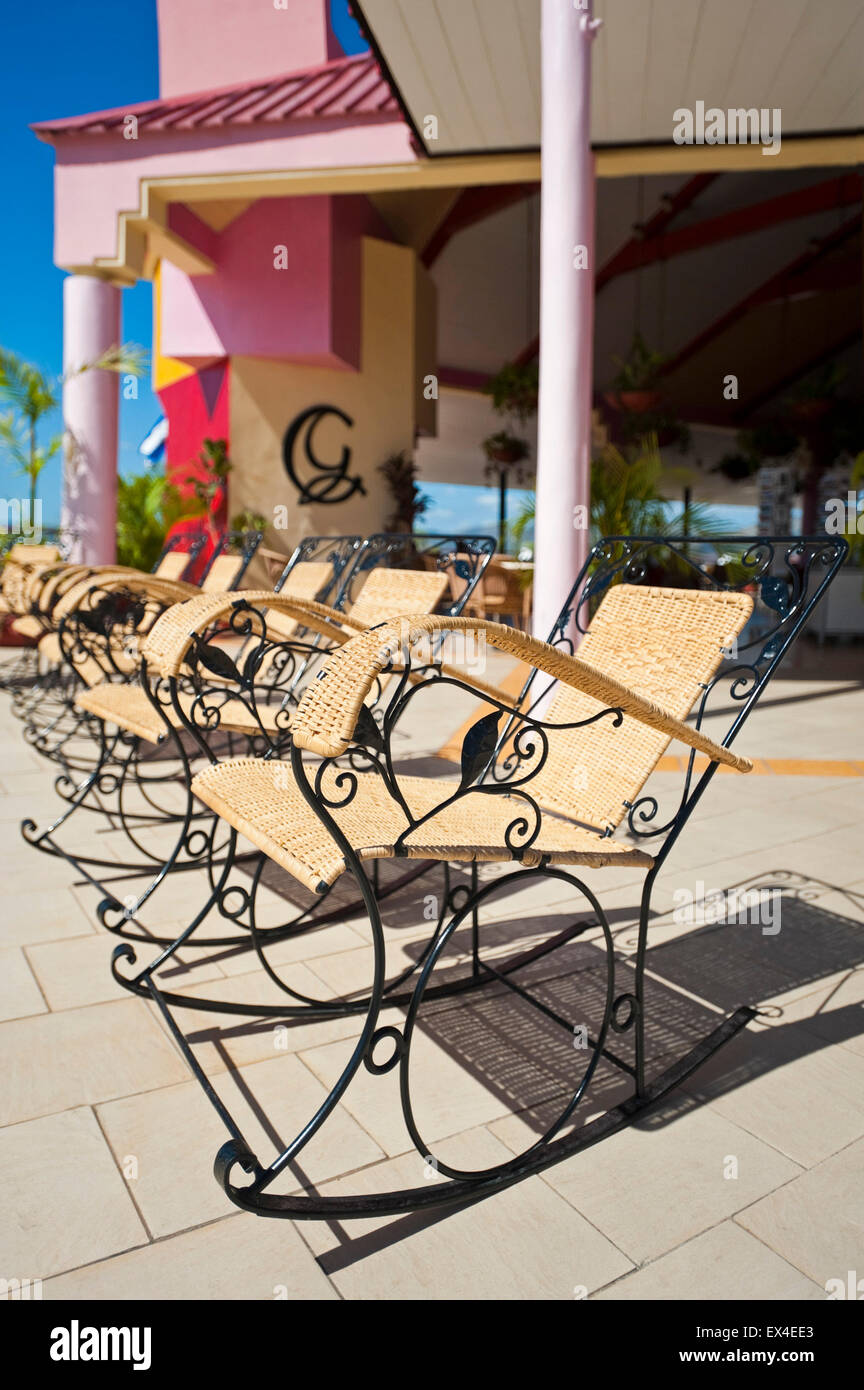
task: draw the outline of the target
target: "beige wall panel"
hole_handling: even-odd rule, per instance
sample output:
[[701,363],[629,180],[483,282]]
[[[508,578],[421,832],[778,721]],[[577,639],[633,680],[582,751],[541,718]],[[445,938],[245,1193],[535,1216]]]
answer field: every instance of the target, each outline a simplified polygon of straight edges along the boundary
[[[232,358],[230,412],[233,471],[230,504],[232,514],[246,507],[262,513],[269,521],[264,545],[288,553],[305,535],[366,534],[385,528],[393,504],[377,466],[392,452],[412,449],[415,423],[415,258],[411,249],[365,237],[363,251],[363,331],[361,369],[358,373],[239,357]],[[300,503],[297,490],[284,468],[281,445],[286,428],[303,410],[316,405],[335,405],[355,421],[351,429],[335,417],[323,418],[315,433],[314,448],[321,461],[336,462],[346,444],[353,450],[347,474],[361,477],[367,494],[354,493],[347,501],[333,505]],[[287,508],[287,528],[277,530],[273,523],[279,508]]]

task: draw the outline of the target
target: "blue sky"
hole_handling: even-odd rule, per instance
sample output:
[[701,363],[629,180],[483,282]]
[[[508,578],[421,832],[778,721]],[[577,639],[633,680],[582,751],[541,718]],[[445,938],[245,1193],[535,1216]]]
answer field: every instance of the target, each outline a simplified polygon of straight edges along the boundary
[[[443,534],[463,532],[490,535],[497,538],[499,499],[497,486],[475,486],[443,483],[431,484],[421,479],[420,484],[423,494],[429,498],[431,504],[415,529],[431,534]],[[511,522],[519,515],[523,499],[530,494],[517,488],[508,492],[508,517]]]
[[[7,196],[0,225],[0,343],[54,375],[60,374],[62,358],[62,273],[53,266],[53,151],[27,129],[31,122],[148,100],[158,95],[156,0],[119,4],[114,0],[87,0],[84,6],[61,0],[45,0],[39,4],[17,4],[4,7],[3,27],[4,50],[17,61],[7,61],[0,90],[0,125]],[[140,471],[144,464],[137,447],[162,411],[146,380],[139,383],[139,399],[121,403],[119,467],[123,473]],[[150,284],[143,282],[123,294],[123,339],[152,347],[152,300]],[[347,0],[332,0],[334,30],[345,51],[358,51],[364,44],[347,10]],[[56,523],[59,513],[60,461],[46,468],[41,485],[45,524]],[[0,459],[0,497],[26,496],[26,485],[5,460]],[[46,424],[46,438],[60,430],[60,419]]]

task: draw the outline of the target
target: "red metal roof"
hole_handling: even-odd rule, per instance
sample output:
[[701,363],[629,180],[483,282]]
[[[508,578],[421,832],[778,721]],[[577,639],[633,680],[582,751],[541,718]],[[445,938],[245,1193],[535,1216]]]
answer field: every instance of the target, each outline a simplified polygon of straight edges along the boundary
[[36,123],[31,127],[42,139],[66,133],[97,134],[120,128],[131,114],[138,118],[138,133],[209,129],[225,126],[329,118],[372,118],[399,115],[399,106],[373,55],[368,53],[337,59],[317,67],[263,81],[250,82],[201,93],[146,102],[80,116]]

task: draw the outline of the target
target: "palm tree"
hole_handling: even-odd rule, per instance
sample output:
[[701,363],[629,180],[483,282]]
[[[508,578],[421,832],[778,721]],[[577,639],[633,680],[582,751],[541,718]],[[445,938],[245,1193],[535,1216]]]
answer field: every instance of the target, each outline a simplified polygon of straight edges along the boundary
[[17,466],[19,473],[28,478],[31,521],[34,513],[38,480],[44,468],[63,448],[63,435],[56,435],[43,446],[38,439],[40,423],[60,405],[60,391],[64,380],[90,370],[102,370],[140,377],[146,369],[146,355],[143,348],[135,344],[114,345],[92,362],[86,363],[55,383],[41,369],[7,349],[0,348],[0,401],[10,406],[8,412],[0,416],[0,447]]
[[[593,544],[604,536],[673,535],[681,530],[682,517],[668,518],[660,486],[663,464],[656,436],[648,435],[636,446],[626,452],[608,443],[592,462],[590,510],[591,538]],[[716,535],[727,529],[707,504],[689,503],[686,528],[690,535]],[[533,494],[525,502],[521,512],[512,525],[512,533],[518,547],[535,521],[536,498]]]

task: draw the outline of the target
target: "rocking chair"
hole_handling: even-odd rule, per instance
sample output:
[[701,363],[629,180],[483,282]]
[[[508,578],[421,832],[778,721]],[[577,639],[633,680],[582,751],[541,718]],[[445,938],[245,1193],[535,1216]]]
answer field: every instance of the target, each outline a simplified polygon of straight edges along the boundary
[[[293,878],[320,895],[345,872],[356,880],[371,934],[373,968],[357,994],[310,1000],[283,986],[298,1002],[277,1011],[286,1020],[361,1016],[361,1031],[324,1099],[295,1137],[268,1163],[259,1160],[195,1055],[174,1011],[202,1006],[199,999],[166,995],[153,973],[193,934],[194,926],[131,978],[136,953],[127,942],[115,948],[112,966],[115,979],[155,1002],[231,1137],[216,1156],[215,1176],[236,1206],[268,1217],[342,1219],[402,1214],[473,1201],[505,1188],[607,1137],[664,1097],[755,1016],[752,1007],[737,1008],[658,1074],[648,1076],[645,971],[651,898],[656,876],[720,766],[745,774],[753,764],[730,746],[849,552],[845,540],[830,538],[723,538],[723,550],[739,552],[721,580],[698,555],[698,538],[610,538],[595,546],[562,611],[554,645],[479,619],[423,616],[385,623],[332,650],[291,718],[290,769],[275,756],[217,761],[193,778],[194,793],[238,835],[243,835]],[[440,1037],[457,1024],[456,1000],[514,998],[572,1036],[579,1022],[550,1006],[536,967],[591,930],[603,967],[598,1010],[582,1056],[574,1052],[567,1090],[537,1137],[495,1167],[471,1170],[434,1154],[418,1117],[413,1047],[431,1017]],[[327,1121],[362,1068],[376,1078],[398,1068],[403,1120],[420,1158],[438,1180],[398,1191],[351,1196],[269,1191]],[[453,779],[404,775],[394,759],[394,733],[415,701],[441,702],[454,688],[475,695],[473,686],[429,659],[428,639],[443,633],[477,636],[530,668],[520,699],[484,697],[488,707],[463,739],[460,776]],[[471,886],[452,892],[414,969],[388,980],[385,925],[365,864],[398,857],[467,864]],[[490,931],[478,914],[492,896],[543,878],[555,880],[589,908],[589,917],[504,960],[488,949]],[[633,981],[622,989],[609,920],[595,892],[576,874],[618,865],[644,871]],[[690,749],[682,786],[666,814],[644,785],[672,738]],[[630,1085],[628,1098],[577,1128],[601,1058]],[[702,730],[720,685],[735,711],[719,743]],[[441,959],[464,922],[471,940],[453,975]],[[389,696],[379,724],[366,703],[380,678],[389,677]],[[479,886],[477,864],[516,865]],[[401,1026],[380,1021],[384,1007],[404,1009]],[[659,566],[670,582],[663,588],[644,581]],[[574,656],[573,632],[587,634]],[[414,973],[413,989],[399,988]]]
[[[494,545],[490,537],[423,537],[439,568],[434,571],[386,568],[385,557],[398,558],[411,538],[374,536],[360,550],[376,562],[349,614],[317,602],[310,596],[331,585],[352,558],[355,538],[312,539],[300,545],[282,577],[280,592],[254,591],[242,595],[200,592],[188,602],[178,602],[153,623],[146,645],[148,659],[157,667],[164,643],[176,643],[178,632],[190,651],[172,691],[129,678],[118,680],[104,668],[105,637],[92,634],[89,611],[105,584],[86,585],[87,604],[76,593],[63,598],[59,633],[67,648],[67,663],[82,675],[85,684],[74,699],[77,715],[95,737],[97,764],[77,787],[63,778],[66,811],[41,832],[28,820],[21,827],[26,839],[47,853],[66,856],[96,887],[104,887],[96,871],[108,868],[148,878],[144,887],[121,904],[111,892],[98,906],[102,924],[134,939],[142,939],[134,915],[174,870],[199,868],[208,840],[199,823],[213,814],[197,806],[191,792],[192,765],[202,751],[209,757],[212,740],[240,737],[242,749],[252,751],[259,742],[273,751],[284,742],[300,676],[332,646],[365,629],[363,619],[379,621],[387,615],[434,609],[458,570],[462,592],[450,605],[458,610],[471,591]],[[254,660],[256,705],[223,688],[209,700],[214,677],[197,653],[210,650],[199,634],[221,633],[230,640],[247,635],[234,620],[237,608],[249,611],[262,604],[275,639],[268,682],[259,674],[269,663]],[[135,850],[136,860],[109,864],[93,855],[66,853],[56,836],[74,812],[99,811],[114,828],[123,830]],[[159,826],[177,827],[171,849],[147,850],[138,831]],[[180,789],[184,808],[170,810],[153,799],[161,785]],[[215,648],[216,671],[232,667],[227,652]],[[338,588],[341,599],[352,593],[346,577]],[[128,804],[143,797],[146,805],[131,813]],[[161,758],[154,773],[151,757],[159,744]],[[137,652],[128,668],[138,675]],[[123,577],[117,574],[111,582],[122,588]]]

